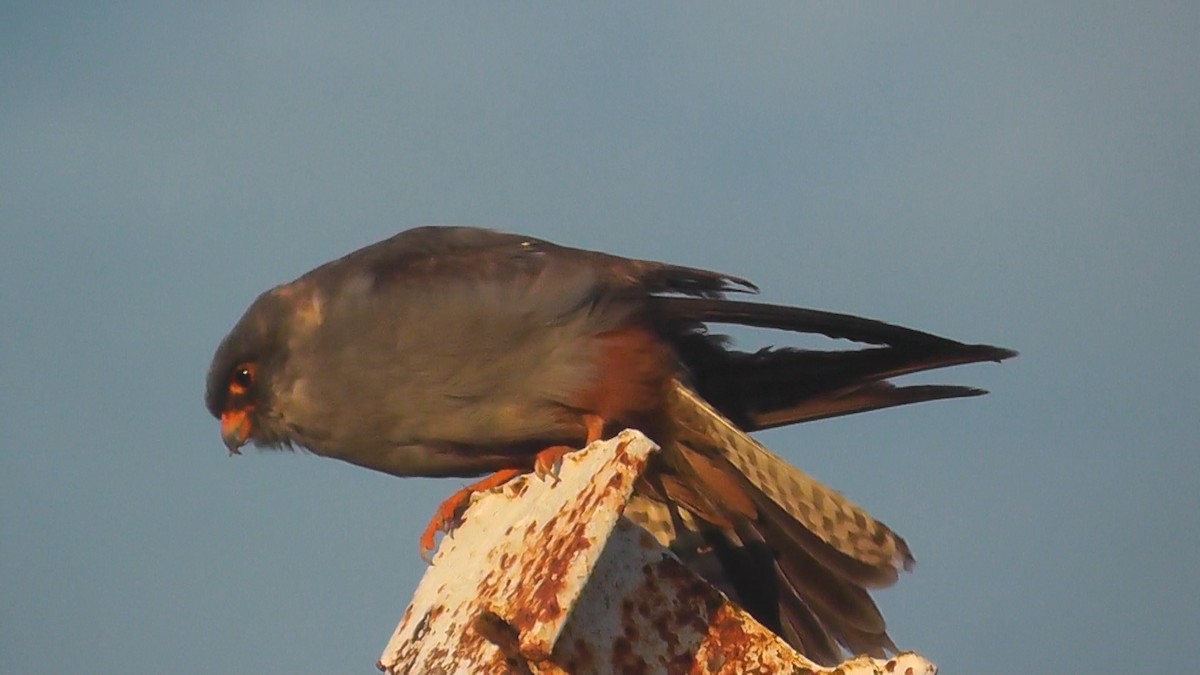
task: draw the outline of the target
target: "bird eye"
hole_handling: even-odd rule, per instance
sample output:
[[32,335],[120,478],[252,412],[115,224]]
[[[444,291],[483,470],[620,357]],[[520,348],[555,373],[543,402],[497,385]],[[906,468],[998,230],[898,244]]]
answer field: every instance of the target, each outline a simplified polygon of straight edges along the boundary
[[231,374],[229,388],[231,394],[238,395],[244,394],[251,388],[254,383],[255,375],[255,364],[245,363],[237,366]]

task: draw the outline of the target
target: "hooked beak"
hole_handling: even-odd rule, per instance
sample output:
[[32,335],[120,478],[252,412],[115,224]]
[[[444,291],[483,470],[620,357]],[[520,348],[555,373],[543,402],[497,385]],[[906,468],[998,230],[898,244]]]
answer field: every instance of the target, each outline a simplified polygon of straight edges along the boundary
[[225,411],[220,417],[222,439],[231,456],[240,453],[239,448],[245,444],[251,433],[252,427],[247,410],[234,409]]

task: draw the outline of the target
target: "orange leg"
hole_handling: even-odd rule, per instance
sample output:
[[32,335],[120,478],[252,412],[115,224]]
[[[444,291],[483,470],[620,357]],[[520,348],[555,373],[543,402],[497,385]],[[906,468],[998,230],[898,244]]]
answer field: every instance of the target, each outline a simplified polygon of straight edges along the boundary
[[420,549],[422,558],[429,562],[435,546],[435,539],[438,532],[450,532],[460,517],[472,494],[490,489],[502,485],[523,472],[517,469],[502,469],[482,479],[455,492],[440,505],[420,538]]
[[585,414],[583,418],[587,433],[586,446],[602,439],[605,426],[607,425],[607,421],[603,418],[597,415]]
[[[562,459],[567,454],[578,449],[564,445],[549,446],[536,454],[534,464],[534,472],[538,477],[543,479],[551,477],[557,480],[557,475]],[[589,414],[584,414],[583,419],[587,434],[585,445],[589,445],[601,439],[607,422],[600,416]]]
[[[435,546],[437,532],[450,532],[457,522],[471,495],[501,485],[524,472],[516,469],[503,469],[455,492],[440,505],[420,538],[420,548],[422,557],[428,561]],[[577,448],[564,445],[550,446],[536,454],[534,464],[534,473],[540,478],[552,477],[557,481],[557,473],[563,457]],[[586,442],[587,446],[601,439],[607,423],[605,419],[597,415],[585,414],[583,419],[587,434]]]

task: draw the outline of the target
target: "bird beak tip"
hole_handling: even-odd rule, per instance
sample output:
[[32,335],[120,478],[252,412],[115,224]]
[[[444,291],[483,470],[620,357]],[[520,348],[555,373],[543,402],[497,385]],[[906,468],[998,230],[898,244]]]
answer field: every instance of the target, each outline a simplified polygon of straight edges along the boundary
[[224,444],[228,451],[229,456],[239,455],[242,454],[240,449],[245,443],[245,438],[236,432],[227,434],[223,433],[222,438]]
[[229,411],[221,416],[221,436],[230,456],[242,454],[239,448],[245,445],[250,434],[250,423],[245,411]]

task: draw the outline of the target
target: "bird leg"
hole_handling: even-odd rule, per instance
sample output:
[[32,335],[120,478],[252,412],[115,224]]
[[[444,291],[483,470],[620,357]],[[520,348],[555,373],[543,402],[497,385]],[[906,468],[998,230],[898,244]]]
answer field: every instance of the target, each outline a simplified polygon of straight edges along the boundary
[[587,437],[585,447],[602,439],[603,434],[607,421],[599,415],[585,414],[583,417],[584,424],[587,431]]
[[[540,478],[544,479],[548,477],[553,478],[557,483],[557,476],[563,457],[568,453],[578,449],[565,445],[549,446],[536,454],[534,462],[534,473]],[[601,439],[606,425],[605,419],[597,415],[585,414],[583,419],[587,434],[585,447]]]
[[490,489],[502,485],[523,472],[517,469],[502,469],[486,477],[457,491],[444,501],[440,505],[420,538],[420,549],[422,558],[429,562],[435,546],[435,539],[438,532],[450,532],[457,523],[472,494]]
[[[525,472],[518,469],[502,469],[486,477],[455,492],[440,505],[420,538],[420,549],[422,558],[429,562],[436,543],[436,535],[440,532],[449,533],[457,523],[472,494],[500,486]],[[540,478],[552,477],[557,482],[557,473],[564,455],[577,449],[564,445],[555,445],[536,453],[534,464],[534,473]],[[605,419],[597,415],[585,414],[583,420],[587,433],[586,444],[590,444],[601,439],[606,423]]]

